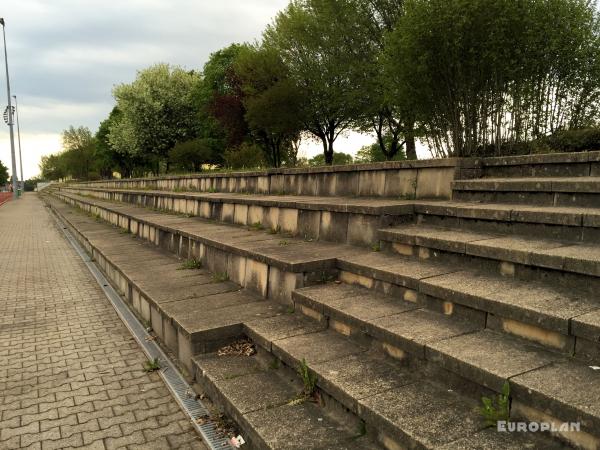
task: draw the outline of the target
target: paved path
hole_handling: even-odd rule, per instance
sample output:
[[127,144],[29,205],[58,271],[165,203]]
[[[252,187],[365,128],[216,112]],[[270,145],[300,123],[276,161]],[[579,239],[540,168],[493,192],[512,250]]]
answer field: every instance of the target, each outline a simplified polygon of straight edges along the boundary
[[0,208],[0,449],[35,448],[49,449],[88,446],[95,449],[124,448],[158,449],[177,448],[205,449],[186,417],[180,410],[157,374],[147,374],[141,369],[145,357],[80,259],[55,226],[45,207],[35,194],[26,194],[21,200],[8,202]]

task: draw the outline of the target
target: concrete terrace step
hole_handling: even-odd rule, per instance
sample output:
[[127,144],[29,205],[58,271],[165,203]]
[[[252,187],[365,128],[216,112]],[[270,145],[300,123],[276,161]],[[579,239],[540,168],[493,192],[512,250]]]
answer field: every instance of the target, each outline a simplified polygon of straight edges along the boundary
[[[468,397],[435,384],[414,366],[399,366],[376,350],[371,350],[331,330],[323,331],[324,323],[282,310],[281,306],[258,298],[247,291],[230,291],[225,294],[204,295],[202,291],[188,296],[177,288],[180,282],[193,287],[208,280],[205,270],[177,271],[176,259],[138,241],[106,224],[50,198],[54,211],[62,216],[137,312],[152,324],[160,338],[184,363],[197,353],[214,350],[218,343],[242,334],[251,337],[259,348],[259,353],[268,352],[290,368],[295,368],[304,357],[311,370],[316,373],[326,411],[320,411],[318,405],[306,404],[295,407],[282,403],[297,387],[297,379],[275,378],[273,372],[256,367],[251,359],[238,358],[222,360],[211,355],[198,356],[190,368],[239,423],[258,448],[379,449],[369,438],[375,437],[388,448],[406,445],[412,448],[480,448],[481,444],[493,448],[555,448],[556,444],[543,436],[498,433],[482,429],[481,418],[474,401]],[[339,421],[329,411],[338,403],[346,407],[356,419]],[[366,422],[366,436],[354,438],[358,428],[349,426],[357,420]],[[188,344],[197,336],[202,337],[195,347]],[[165,267],[158,281],[156,266]],[[229,289],[231,283],[212,281]],[[317,447],[315,436],[323,445]],[[171,290],[175,296],[164,295]]]
[[281,324],[275,332],[263,321],[247,327],[247,333],[255,342],[270,342],[270,349],[273,355],[290,367],[297,367],[301,360],[305,360],[311,371],[316,375],[318,387],[341,402],[346,408],[365,421],[367,433],[376,435],[386,448],[436,448],[446,446],[453,449],[451,442],[458,441],[466,448],[478,448],[479,443],[487,440],[491,448],[526,448],[533,445],[539,445],[544,448],[560,447],[544,437],[514,436],[507,440],[501,433],[491,433],[484,431],[477,405],[472,399],[434,383],[418,366],[400,366],[384,357],[381,353],[355,343],[333,331],[324,331],[300,334],[295,326],[298,319],[289,317],[289,331],[285,332],[285,322]]
[[[439,256],[434,250],[442,251],[442,255],[448,254],[461,255],[523,265],[575,273],[595,277],[600,276],[600,244],[544,239],[514,235],[506,235],[423,225],[404,225],[379,230],[380,239],[404,254],[418,255],[423,258]],[[504,272],[511,269],[505,265],[501,267]],[[481,260],[477,258],[476,263],[481,264]]]
[[441,314],[421,309],[415,309],[414,305],[395,303],[391,298],[359,287],[333,284],[298,289],[294,293],[294,298],[300,309],[307,307],[323,316],[334,329],[350,335],[367,334],[379,341],[397,348],[395,355],[405,359],[407,355],[426,360],[478,385],[499,391],[505,380],[509,380],[514,407],[512,418],[524,417],[533,420],[541,413],[560,421],[580,421],[582,430],[596,437],[580,436],[582,443],[586,438],[598,445],[600,441],[600,373],[587,366],[512,337],[489,330],[483,330],[464,322],[452,321]]
[[414,204],[417,223],[421,223],[450,228],[457,228],[485,233],[518,234],[529,236],[545,236],[549,239],[555,239],[575,241],[600,242],[600,208],[555,206],[534,206],[519,204],[491,203],[485,203],[461,201],[437,201],[427,202],[419,201]]
[[[342,279],[346,279],[352,272],[367,277],[365,283],[385,283],[389,286],[400,286],[409,290],[399,294],[427,302],[430,308],[438,309],[451,308],[459,313],[467,312],[475,320],[481,322],[489,315],[499,328],[536,340],[569,353],[574,351],[586,358],[598,353],[598,344],[585,338],[595,334],[595,318],[583,327],[574,327],[572,332],[583,332],[576,349],[574,336],[568,332],[570,319],[595,309],[586,298],[580,299],[571,293],[542,286],[530,286],[522,282],[489,278],[488,274],[459,274],[446,278],[459,283],[458,288],[450,289],[446,285],[434,286],[431,279],[427,285],[420,280],[463,270],[461,266],[399,258],[340,245],[286,239],[287,246],[279,245],[281,238],[272,245],[264,245],[274,237],[261,231],[250,231],[229,225],[219,225],[201,220],[170,216],[132,206],[94,200],[92,204],[128,218],[124,226],[135,233],[184,257],[201,255],[208,268],[215,272],[227,272],[232,280],[272,299],[290,301],[292,290],[322,279],[322,273],[333,274],[337,268],[342,271]],[[171,237],[153,236],[133,225],[135,221],[170,231]],[[177,238],[173,243],[172,235],[181,235],[191,241],[201,242],[215,251],[186,250],[190,243]],[[480,280],[485,280],[490,285],[496,286],[503,295],[480,288]],[[67,196],[84,204],[88,200],[73,196]],[[542,295],[544,302],[536,301],[536,295]],[[113,216],[112,223],[120,223]],[[246,260],[231,255],[242,255]]]
[[464,317],[474,324],[485,325],[522,337],[569,354],[575,354],[585,360],[594,359],[600,355],[600,346],[596,338],[600,333],[600,323],[596,314],[600,309],[600,305],[594,293],[586,293],[573,288],[536,281],[527,281],[495,275],[485,271],[477,271],[459,264],[439,261],[422,260],[381,253],[371,253],[367,255],[340,257],[337,263],[341,280],[408,300],[416,306],[423,307],[457,317]]
[[344,450],[357,449],[373,450],[381,448],[361,434],[359,425],[351,428],[349,423],[342,423],[331,419],[324,412],[322,408],[311,402],[294,405],[289,404],[302,390],[302,384],[285,369],[273,362],[268,366],[258,355],[248,356],[217,356],[215,353],[195,356],[196,378],[208,392],[212,399],[222,405],[227,414],[235,420],[248,435],[247,436],[255,449],[319,449],[334,448]]
[[328,241],[343,242],[358,245],[371,245],[375,242],[377,228],[391,225],[406,216],[406,220],[411,219],[414,208],[409,201],[386,198],[328,197],[282,195],[250,195],[227,193],[212,193],[184,192],[66,187],[62,187],[61,192],[134,204],[171,212],[187,214],[226,223],[257,226],[268,229],[277,229],[304,237]]
[[[89,195],[93,192],[100,194],[110,194],[109,200],[124,201],[134,203],[141,203],[123,199],[125,195],[144,196],[152,198],[167,198],[200,201],[205,201],[211,203],[228,203],[312,210],[322,210],[336,212],[379,215],[385,214],[398,215],[412,213],[412,202],[408,200],[397,200],[392,198],[346,197],[286,195],[274,195],[222,193],[183,192],[179,191],[119,189],[80,187],[68,187],[61,187],[60,191],[75,193],[81,195]],[[158,202],[150,204],[146,202],[140,202],[146,206],[159,208],[163,205]],[[174,212],[186,213],[190,210],[180,205]]]
[[537,178],[489,178],[466,180],[457,180],[452,182],[453,200],[473,200],[491,202],[526,203],[554,206],[581,206],[598,207],[600,203],[600,177],[541,177]]
[[[520,234],[536,236],[542,234],[551,238],[575,241],[589,241],[600,242],[600,208],[540,206],[531,206],[520,204],[487,204],[459,201],[447,201],[360,199],[325,197],[266,196],[231,194],[197,194],[201,196],[215,196],[218,201],[189,200],[164,197],[150,201],[151,205],[160,205],[161,209],[212,219],[223,222],[247,225],[259,225],[264,228],[280,229],[291,234],[318,240],[372,246],[377,240],[377,229],[399,223],[409,222],[416,216],[417,221],[439,226],[452,226],[479,231],[509,234]],[[147,202],[146,197],[141,194],[133,199],[144,206]],[[218,203],[227,198],[244,203]],[[261,206],[262,202],[272,202],[274,206]],[[318,209],[295,209],[304,207]]]
[[104,219],[179,255],[184,258],[195,257],[202,260],[211,271],[226,274],[232,281],[254,290],[264,296],[285,300],[291,298],[291,290],[311,280],[320,280],[335,268],[335,257],[365,251],[355,247],[325,242],[318,242],[295,239],[282,234],[272,234],[259,229],[218,223],[201,219],[166,214],[135,206],[61,193],[54,195],[93,214],[98,214]]
[[[206,383],[213,400],[219,403],[238,422],[253,448],[262,449],[376,449],[381,448],[366,437],[358,435],[359,426],[351,430],[346,423],[328,415],[321,407],[314,404],[305,404],[294,407],[285,405],[299,392],[299,381],[265,370],[259,371],[253,360],[239,357],[234,360],[201,355],[193,365],[191,357],[202,352],[214,351],[228,341],[243,335],[243,326],[265,327],[272,331],[273,327],[269,317],[280,316],[274,323],[285,323],[289,316],[280,305],[267,301],[228,282],[215,281],[204,269],[180,270],[182,261],[93,219],[51,199],[46,199],[89,251],[138,316],[149,323],[159,338],[192,374],[197,368],[197,361],[202,361],[202,375],[198,381]],[[323,325],[298,316],[292,329],[278,335],[284,337],[300,333],[313,333],[322,329]],[[226,294],[216,294],[210,290],[210,286],[222,286]],[[282,424],[287,424],[286,431],[281,429]],[[237,371],[233,380],[231,370]],[[268,322],[264,325],[258,325],[264,320]]]

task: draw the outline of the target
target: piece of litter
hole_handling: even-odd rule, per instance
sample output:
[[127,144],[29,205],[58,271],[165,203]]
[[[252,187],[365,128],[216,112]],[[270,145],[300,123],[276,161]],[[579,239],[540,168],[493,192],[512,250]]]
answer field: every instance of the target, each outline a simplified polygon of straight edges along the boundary
[[251,356],[255,354],[256,350],[254,344],[248,339],[243,339],[235,342],[229,345],[223,347],[218,350],[218,356]]
[[236,448],[240,448],[244,443],[245,445],[245,441],[241,435],[236,436],[238,437],[232,437],[230,441],[231,445],[232,445]]
[[343,283],[339,280],[335,280],[335,284],[340,284]]
[[593,370],[600,370],[600,366],[588,366]]
[[318,418],[318,421],[321,422],[323,421],[323,418]]
[[197,419],[196,418],[196,423],[202,425],[206,423],[210,421],[209,417],[205,415],[206,416],[202,416]]

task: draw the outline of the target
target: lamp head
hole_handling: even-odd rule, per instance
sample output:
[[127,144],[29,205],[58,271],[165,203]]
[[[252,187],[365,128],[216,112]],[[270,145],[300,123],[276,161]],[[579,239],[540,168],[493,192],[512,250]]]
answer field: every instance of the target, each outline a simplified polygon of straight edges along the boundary
[[5,26],[5,22],[3,18],[0,18],[0,24],[3,26]]

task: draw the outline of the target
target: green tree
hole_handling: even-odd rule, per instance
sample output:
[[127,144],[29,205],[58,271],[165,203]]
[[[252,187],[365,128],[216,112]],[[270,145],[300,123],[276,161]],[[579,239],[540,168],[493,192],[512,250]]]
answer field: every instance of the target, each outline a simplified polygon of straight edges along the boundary
[[288,70],[277,51],[273,48],[261,46],[246,46],[239,53],[235,62],[234,69],[239,78],[244,95],[243,100],[246,112],[245,117],[253,137],[262,147],[269,165],[276,167],[281,166],[286,160],[294,162],[296,153],[294,143],[298,141],[303,127],[303,96],[301,91],[289,77]]
[[8,168],[0,161],[0,186],[4,185],[8,182],[9,178]]
[[202,130],[200,136],[213,139],[221,139],[223,148],[237,147],[248,138],[248,127],[245,117],[245,110],[243,102],[243,95],[239,80],[234,69],[235,60],[244,47],[239,44],[231,44],[231,45],[211,54],[203,69],[203,80],[197,87],[194,94],[199,112],[198,118]]
[[50,154],[52,155],[42,156],[39,166],[42,179],[47,180],[56,181],[66,177],[67,173],[65,167],[65,161],[61,154]]
[[[386,36],[395,29],[404,10],[404,0],[355,0],[355,6],[358,11],[356,26],[368,30],[362,34],[369,40],[365,45],[365,59],[356,62],[363,65],[362,70],[356,72],[357,77],[353,82],[368,99],[360,116],[359,127],[361,131],[374,132],[377,138],[377,143],[380,147],[380,154],[384,156],[385,160],[393,160],[406,144],[406,153],[410,159],[416,159],[415,131],[415,116],[413,112],[412,99],[409,95],[404,97],[399,95],[406,92],[397,90],[393,84],[389,83],[388,67],[384,63],[384,57]],[[406,64],[410,66],[411,62],[406,61],[398,63]]]
[[202,77],[194,71],[187,71],[179,67],[166,64],[157,64],[139,72],[134,82],[116,86],[113,91],[121,117],[113,124],[109,125],[108,141],[116,151],[152,161],[154,173],[159,173],[161,161],[168,163],[168,152],[176,143],[195,138],[199,132],[197,101],[193,98]]
[[333,164],[334,142],[343,131],[353,128],[364,107],[369,101],[368,97],[354,81],[359,78],[370,51],[368,35],[369,31],[366,27],[356,26],[360,18],[353,0],[294,0],[284,11],[278,14],[274,21],[264,32],[263,44],[274,49],[279,55],[288,69],[290,77],[301,91],[304,101],[304,129],[309,132],[322,143],[326,164]]
[[597,120],[600,91],[600,52],[597,11],[587,0],[406,0],[404,14],[387,42],[386,51],[387,71],[398,103],[407,98],[413,98],[412,106],[432,150],[436,156],[468,156],[491,144],[499,153],[504,142],[519,142],[542,137],[563,128],[584,126]]
[[111,142],[109,140],[111,129],[115,131],[119,129],[118,122],[122,119],[122,115],[116,105],[111,111],[108,118],[102,121],[95,136],[96,142],[96,152],[95,161],[97,170],[103,178],[108,178],[112,177],[114,171],[119,172],[122,178],[127,178],[132,176],[135,171],[142,174],[146,169],[148,165],[144,156],[136,153],[127,151]]
[[96,146],[95,140],[89,128],[81,126],[77,128],[71,126],[62,132],[63,152],[59,155],[63,162],[66,173],[76,179],[89,179],[94,177],[95,154]]

